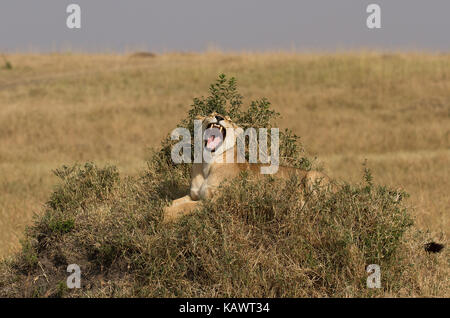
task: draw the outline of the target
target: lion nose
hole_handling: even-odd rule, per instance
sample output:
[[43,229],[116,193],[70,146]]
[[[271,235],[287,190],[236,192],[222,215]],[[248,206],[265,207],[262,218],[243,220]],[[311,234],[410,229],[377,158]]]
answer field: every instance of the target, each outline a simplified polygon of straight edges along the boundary
[[224,119],[224,118],[220,116],[216,115],[215,117],[217,121],[225,120]]

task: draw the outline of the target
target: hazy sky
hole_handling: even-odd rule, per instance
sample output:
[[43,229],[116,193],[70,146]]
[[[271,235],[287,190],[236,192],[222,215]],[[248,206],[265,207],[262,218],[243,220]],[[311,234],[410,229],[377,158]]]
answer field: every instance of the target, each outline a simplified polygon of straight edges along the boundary
[[[312,49],[327,50],[361,48],[408,49],[450,51],[450,0],[246,0],[71,0],[0,0],[0,50],[4,52],[27,51],[52,51],[69,49],[87,51],[122,51],[138,49],[158,52],[171,51],[201,51],[213,46],[226,50],[245,50]],[[81,6],[81,29],[68,29],[66,25],[66,8],[71,2]],[[371,2],[381,6],[381,29],[368,29],[366,25],[366,8]]]

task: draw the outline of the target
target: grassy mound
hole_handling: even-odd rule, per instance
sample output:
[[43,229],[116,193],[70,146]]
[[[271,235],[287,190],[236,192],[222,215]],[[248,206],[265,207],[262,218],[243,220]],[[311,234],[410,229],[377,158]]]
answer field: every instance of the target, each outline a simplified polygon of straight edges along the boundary
[[[204,201],[199,211],[183,218],[176,224],[162,224],[162,209],[170,200],[185,194],[189,186],[189,165],[174,165],[170,159],[171,141],[169,137],[162,142],[161,150],[152,153],[146,170],[138,178],[121,177],[115,167],[100,168],[91,163],[58,169],[54,173],[62,180],[50,197],[44,213],[36,217],[33,225],[27,229],[21,254],[0,263],[0,296],[71,297],[93,296],[99,297],[307,297],[436,295],[444,287],[446,274],[435,270],[442,258],[425,254],[422,247],[428,237],[412,227],[412,220],[404,201],[407,195],[403,192],[374,184],[369,170],[365,170],[360,184],[338,184],[336,193],[321,192],[316,196],[308,196],[302,208],[299,201],[299,180],[294,177],[289,180],[279,180],[268,176],[262,181],[245,174],[223,185],[214,201]],[[233,118],[243,127],[272,127],[276,114],[265,99],[251,103],[247,110],[241,110],[242,98],[237,92],[235,82],[222,76],[210,89],[210,97],[195,99],[187,118],[179,126],[192,128],[192,119],[215,111]],[[313,164],[303,153],[296,136],[285,130],[280,136],[280,159],[283,164],[309,169]],[[366,267],[369,263],[381,266],[382,289],[366,289]],[[68,264],[78,264],[81,269],[81,289],[68,289],[66,284]]]

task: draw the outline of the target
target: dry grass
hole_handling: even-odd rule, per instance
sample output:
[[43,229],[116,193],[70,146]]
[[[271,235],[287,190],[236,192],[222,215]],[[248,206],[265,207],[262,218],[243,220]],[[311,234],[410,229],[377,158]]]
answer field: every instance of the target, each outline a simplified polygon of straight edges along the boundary
[[281,114],[280,127],[289,127],[300,136],[309,153],[317,156],[330,176],[353,182],[360,178],[360,165],[366,158],[377,182],[404,189],[412,195],[409,203],[413,206],[418,228],[431,230],[432,236],[441,241],[448,235],[450,141],[450,55],[384,53],[366,52],[339,54],[244,53],[236,54],[209,52],[202,54],[166,54],[147,59],[116,55],[88,55],[72,54],[36,55],[28,54],[7,56],[13,68],[0,70],[0,255],[7,256],[18,249],[25,225],[30,224],[33,212],[42,213],[42,205],[47,200],[56,180],[50,171],[60,165],[92,160],[99,164],[108,163],[117,165],[122,175],[136,175],[145,165],[146,147],[155,146],[184,117],[193,97],[205,95],[205,88],[221,73],[237,77],[240,90],[247,102],[265,96]]

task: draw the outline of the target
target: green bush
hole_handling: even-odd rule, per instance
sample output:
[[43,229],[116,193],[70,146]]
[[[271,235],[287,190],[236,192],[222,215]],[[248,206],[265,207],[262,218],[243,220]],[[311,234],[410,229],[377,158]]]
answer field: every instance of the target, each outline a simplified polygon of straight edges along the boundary
[[3,68],[7,70],[11,70],[13,68],[11,62],[10,64],[10,60],[9,62],[3,54],[2,53],[2,57],[4,61],[4,65]]

